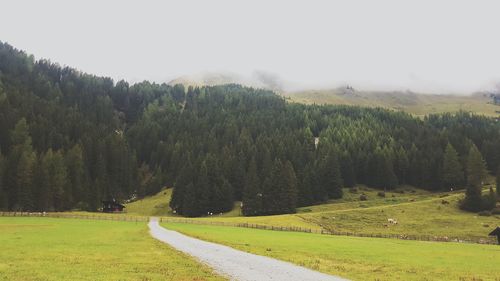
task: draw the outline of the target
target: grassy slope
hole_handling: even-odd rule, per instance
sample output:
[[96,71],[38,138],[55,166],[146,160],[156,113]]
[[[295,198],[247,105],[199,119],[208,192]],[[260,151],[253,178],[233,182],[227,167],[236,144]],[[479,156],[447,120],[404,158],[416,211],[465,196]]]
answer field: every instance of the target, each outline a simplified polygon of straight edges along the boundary
[[[438,196],[430,197],[424,197],[413,202],[404,202],[394,205],[378,205],[370,207],[360,207],[303,214],[302,218],[310,222],[321,225],[326,229],[359,233],[374,233],[420,235],[432,235],[444,237],[479,240],[488,238],[487,234],[495,227],[500,224],[500,215],[485,217],[472,213],[461,211],[458,207],[458,200],[464,197],[462,193],[454,193],[442,199]],[[398,225],[386,224],[389,218],[397,219]],[[442,204],[443,199],[450,204]]]
[[238,249],[257,254],[270,256],[324,272],[337,275],[355,280],[495,280],[500,278],[500,273],[497,262],[500,257],[500,247],[490,245],[407,241],[402,240],[332,236],[303,233],[271,231],[231,227],[224,227],[200,225],[163,223],[165,227],[202,239],[227,245]]
[[[309,228],[316,230],[323,228],[329,230],[348,232],[374,234],[397,234],[435,236],[473,240],[488,239],[487,235],[495,226],[500,225],[500,215],[485,217],[472,213],[461,211],[458,207],[458,200],[463,198],[463,192],[434,194],[411,188],[415,193],[407,192],[403,194],[395,192],[388,192],[385,198],[378,198],[376,190],[366,188],[355,194],[349,193],[346,189],[344,198],[340,200],[333,200],[326,204],[300,208],[297,214],[255,217],[235,217],[221,218],[217,217],[203,218],[198,218],[194,220],[236,223],[246,223],[263,224],[277,226],[293,226]],[[398,220],[398,224],[385,226],[389,217]],[[368,196],[368,201],[359,201],[360,192]],[[442,200],[446,200],[450,204],[442,204]]]
[[149,236],[145,223],[119,222],[45,218],[12,218],[0,217],[0,280],[4,281],[67,280],[90,280],[95,281],[106,280],[223,280],[218,277],[208,268],[196,262],[190,258],[155,240]]
[[[253,217],[244,217],[240,216],[239,202],[235,203],[235,209],[229,213],[193,219],[207,222],[246,223],[279,226],[293,226],[317,230],[324,229],[346,232],[380,234],[396,234],[436,236],[454,238],[478,240],[487,238],[488,232],[500,223],[500,215],[485,217],[462,211],[458,207],[458,200],[463,197],[463,192],[453,193],[441,193],[437,194],[410,187],[402,187],[395,192],[387,192],[385,198],[377,197],[377,190],[359,186],[357,193],[352,193],[345,189],[343,198],[339,200],[333,200],[325,204],[299,208],[296,214]],[[171,188],[158,194],[127,205],[128,214],[142,215],[173,216],[168,206],[170,198]],[[385,226],[389,217],[398,220],[398,224]],[[368,196],[368,201],[359,201],[361,192]],[[442,200],[449,202],[449,204],[442,204]]]
[[171,198],[172,192],[172,188],[168,188],[161,191],[155,195],[146,197],[142,199],[126,204],[126,211],[128,215],[134,215],[157,216],[170,216],[174,215],[169,207],[169,203]]
[[422,116],[433,113],[454,112],[461,110],[473,112],[490,116],[500,116],[500,106],[496,106],[490,103],[491,99],[481,94],[477,94],[470,96],[442,95],[418,94],[406,92],[348,92],[338,89],[330,90],[306,91],[298,92],[284,93],[284,97],[289,97],[292,101],[309,104],[331,104],[354,105],[373,107],[380,107],[397,110],[402,110],[418,116]]

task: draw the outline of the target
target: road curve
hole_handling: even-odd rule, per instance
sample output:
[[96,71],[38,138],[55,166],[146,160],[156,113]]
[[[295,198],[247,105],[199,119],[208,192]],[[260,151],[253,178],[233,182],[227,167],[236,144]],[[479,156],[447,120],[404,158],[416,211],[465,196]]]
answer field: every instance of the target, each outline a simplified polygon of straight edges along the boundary
[[263,281],[267,280],[280,281],[345,281],[345,279],[325,274],[286,262],[263,256],[256,255],[238,250],[218,244],[205,241],[190,237],[175,231],[168,230],[160,226],[157,218],[151,218],[149,223],[150,233],[154,238],[170,245],[178,250],[194,257],[213,268],[216,272],[233,280],[246,281]]

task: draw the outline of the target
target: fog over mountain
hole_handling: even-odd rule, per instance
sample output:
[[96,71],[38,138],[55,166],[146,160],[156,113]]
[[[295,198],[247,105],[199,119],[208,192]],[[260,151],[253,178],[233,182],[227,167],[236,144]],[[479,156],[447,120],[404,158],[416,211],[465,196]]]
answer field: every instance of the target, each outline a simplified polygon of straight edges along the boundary
[[86,72],[134,82],[146,80],[164,82],[188,76],[221,76],[214,80],[243,82],[247,84],[287,90],[325,89],[348,85],[361,90],[388,91],[410,91],[425,93],[455,93],[464,94],[493,89],[500,80],[500,54],[500,37],[496,36],[500,22],[498,1],[397,1],[393,0],[371,1],[356,0],[352,1],[232,1],[226,0],[208,1],[186,0],[136,2],[132,1],[45,1],[22,0],[1,2],[5,12],[0,19],[0,39],[37,56],[77,68]]

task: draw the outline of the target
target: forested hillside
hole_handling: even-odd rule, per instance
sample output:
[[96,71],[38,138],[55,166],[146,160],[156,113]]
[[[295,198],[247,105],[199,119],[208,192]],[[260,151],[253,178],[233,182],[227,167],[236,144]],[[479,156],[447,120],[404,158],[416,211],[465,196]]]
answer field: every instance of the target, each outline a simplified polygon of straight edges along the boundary
[[272,92],[233,85],[196,88],[144,82],[133,85],[87,74],[43,60],[38,61],[6,44],[0,44],[0,210],[66,210],[74,208],[95,210],[103,198],[114,197],[121,200],[154,193],[166,185],[174,187],[170,206],[178,213],[189,217],[229,211],[237,199],[243,201],[244,215],[257,215],[295,212],[295,208],[342,196],[342,187],[362,183],[381,189],[390,189],[402,184],[409,184],[431,190],[439,190],[466,187],[469,150],[480,163],[484,157],[489,171],[495,173],[500,167],[500,123],[495,119],[465,113],[434,115],[419,119],[405,113],[363,107],[306,105],[290,103]]

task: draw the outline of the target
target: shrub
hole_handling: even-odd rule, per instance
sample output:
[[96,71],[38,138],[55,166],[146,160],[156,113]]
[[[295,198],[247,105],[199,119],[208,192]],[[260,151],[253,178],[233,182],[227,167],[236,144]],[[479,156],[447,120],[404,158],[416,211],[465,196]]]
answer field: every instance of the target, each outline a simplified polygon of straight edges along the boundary
[[377,194],[377,196],[382,197],[386,197],[385,192],[383,191],[379,191]]
[[484,210],[486,211],[482,211],[477,214],[480,216],[491,216],[492,214],[492,212],[490,211]]
[[349,188],[349,192],[352,193],[357,193],[358,191],[359,190],[355,187],[351,187],[353,188]]
[[494,208],[491,212],[491,214],[496,215],[500,215],[500,207],[498,207]]
[[359,198],[360,201],[366,201],[367,200],[367,196],[365,194],[361,194]]

